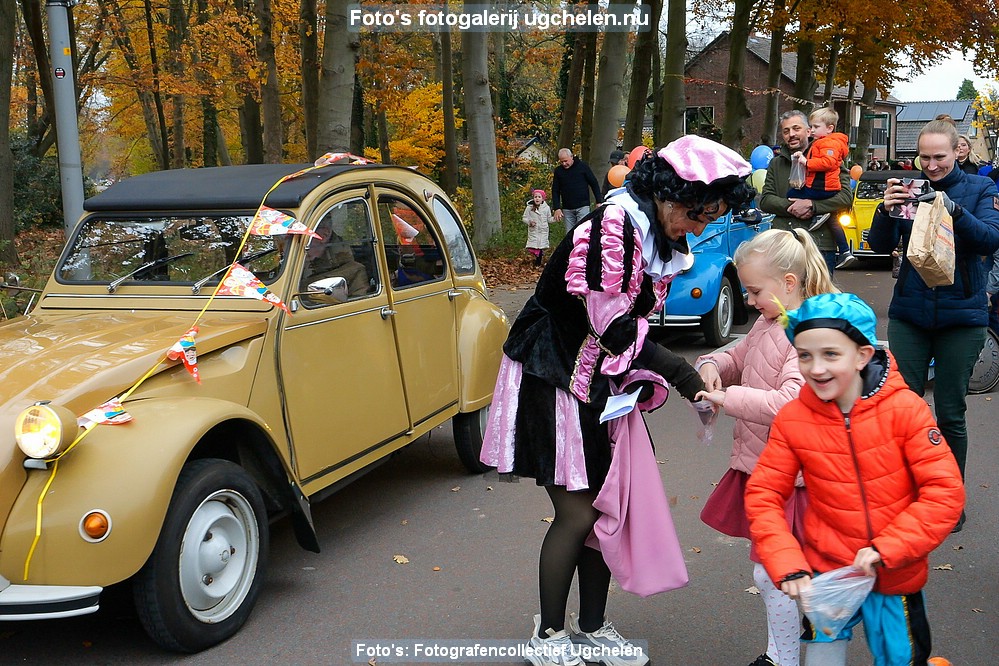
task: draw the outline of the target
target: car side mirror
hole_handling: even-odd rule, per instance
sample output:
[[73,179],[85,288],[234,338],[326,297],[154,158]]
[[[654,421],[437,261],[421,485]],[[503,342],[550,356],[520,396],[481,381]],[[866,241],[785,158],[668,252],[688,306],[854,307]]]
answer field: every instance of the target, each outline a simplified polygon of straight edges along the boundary
[[325,302],[336,303],[343,303],[348,301],[348,288],[346,278],[339,276],[335,276],[322,279],[309,283],[307,287],[307,291],[299,295],[317,298]]
[[741,221],[748,225],[757,225],[761,223],[763,217],[759,209],[753,208],[741,211],[733,216],[735,220]]

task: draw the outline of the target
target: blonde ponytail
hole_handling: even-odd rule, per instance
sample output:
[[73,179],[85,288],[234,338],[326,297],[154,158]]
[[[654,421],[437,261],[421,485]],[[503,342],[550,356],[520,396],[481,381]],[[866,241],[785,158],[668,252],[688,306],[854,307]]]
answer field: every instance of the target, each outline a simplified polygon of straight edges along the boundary
[[747,261],[754,256],[762,259],[763,265],[769,267],[772,276],[779,279],[788,272],[797,276],[802,292],[802,300],[821,293],[840,293],[832,281],[826,262],[811,236],[807,231],[801,228],[796,228],[792,231],[773,229],[761,233],[740,245],[735,252],[734,259],[737,266]]

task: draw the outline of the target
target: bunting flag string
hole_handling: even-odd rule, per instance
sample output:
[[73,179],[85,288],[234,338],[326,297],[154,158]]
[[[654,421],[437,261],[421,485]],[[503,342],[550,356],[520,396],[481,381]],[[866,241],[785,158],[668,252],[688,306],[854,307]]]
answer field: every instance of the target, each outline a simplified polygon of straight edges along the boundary
[[201,381],[197,365],[197,355],[195,338],[198,331],[198,326],[193,326],[171,347],[167,353],[167,358],[171,360],[181,360],[184,366],[196,381],[199,385]]
[[[759,89],[740,86],[725,82],[673,74],[665,74],[664,76],[683,79],[684,84],[709,85],[725,88],[734,88],[739,89],[746,93],[754,96],[769,95],[777,95],[787,100],[804,105],[817,105],[816,100],[808,100],[796,97],[787,93],[775,87],[770,87]],[[854,99],[852,102],[863,109],[873,111],[875,107],[865,104],[859,99]]]
[[226,276],[222,281],[217,292],[218,295],[225,295],[249,297],[268,302],[282,309],[290,315],[290,310],[283,301],[266,287],[254,274],[238,263],[234,263]]
[[305,225],[294,218],[280,211],[261,204],[250,224],[249,234],[259,236],[274,236],[288,234],[297,234],[308,235],[313,238],[322,239],[319,235],[312,231]]
[[89,430],[97,425],[119,425],[132,421],[132,416],[126,412],[119,398],[115,397],[78,418],[78,425],[85,430]]

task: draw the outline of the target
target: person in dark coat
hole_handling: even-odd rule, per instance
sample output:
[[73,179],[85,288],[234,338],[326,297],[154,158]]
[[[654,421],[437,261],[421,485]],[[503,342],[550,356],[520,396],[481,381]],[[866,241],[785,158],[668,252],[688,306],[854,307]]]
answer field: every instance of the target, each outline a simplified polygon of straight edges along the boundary
[[595,204],[601,203],[602,197],[597,180],[590,167],[584,162],[574,157],[570,149],[563,148],[558,151],[559,166],[554,169],[552,184],[552,205],[554,221],[564,221],[567,235],[575,227],[578,222],[590,212],[590,192],[592,192]]
[[[953,220],[956,265],[953,285],[929,288],[904,255],[889,308],[888,339],[903,378],[914,392],[923,396],[931,359],[935,359],[934,398],[936,417],[943,435],[953,451],[963,476],[965,472],[968,444],[966,417],[966,397],[969,379],[984,343],[988,318],[988,299],[986,293],[986,275],[988,268],[981,257],[993,255],[999,248],[999,194],[995,184],[985,177],[967,174],[957,164],[959,134],[953,121],[945,118],[929,122],[919,133],[918,148],[923,178],[928,179],[932,190],[920,198],[931,202],[938,192],[944,193],[944,203]],[[902,241],[907,248],[914,221],[890,214],[906,202],[908,195],[900,179],[888,179],[883,203],[876,208],[868,240],[874,252],[888,254]],[[954,530],[961,530],[964,514]]]

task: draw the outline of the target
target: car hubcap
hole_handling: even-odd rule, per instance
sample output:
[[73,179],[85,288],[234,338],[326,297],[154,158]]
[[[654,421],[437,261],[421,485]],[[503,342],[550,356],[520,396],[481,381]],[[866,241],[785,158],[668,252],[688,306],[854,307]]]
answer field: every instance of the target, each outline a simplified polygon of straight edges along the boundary
[[724,287],[719,294],[718,311],[719,332],[723,338],[730,335],[733,323],[734,314],[733,305],[732,290],[728,287]]
[[206,498],[193,514],[184,534],[179,561],[179,576],[182,595],[191,613],[202,622],[216,623],[225,619],[239,608],[250,589],[255,575],[259,550],[259,535],[257,523],[252,507],[242,495],[232,490],[220,490]]

